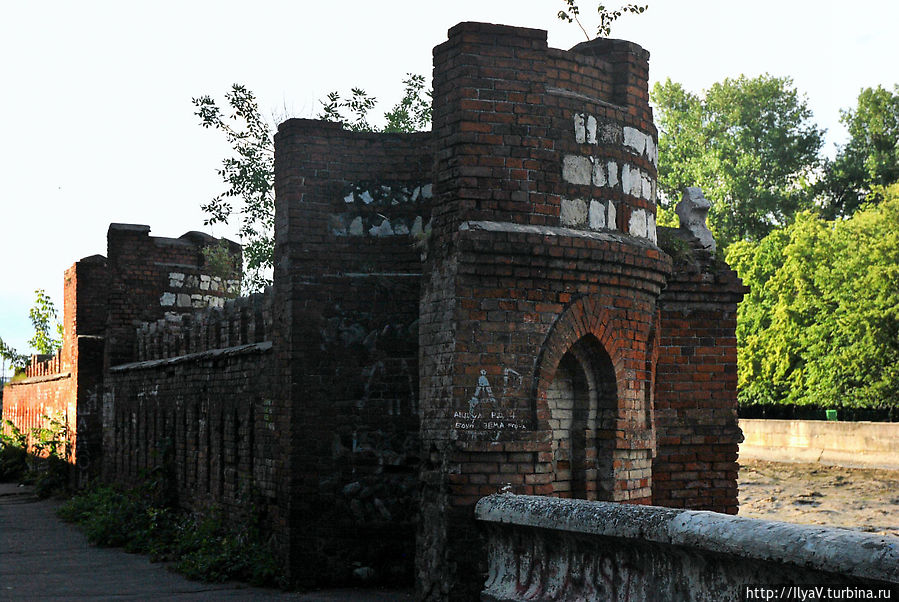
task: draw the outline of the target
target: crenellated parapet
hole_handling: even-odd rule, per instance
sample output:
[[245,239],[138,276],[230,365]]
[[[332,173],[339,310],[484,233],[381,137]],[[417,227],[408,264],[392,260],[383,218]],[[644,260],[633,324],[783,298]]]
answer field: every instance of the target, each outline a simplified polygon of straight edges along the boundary
[[231,299],[215,298],[222,303],[189,313],[167,313],[164,317],[152,322],[145,322],[138,327],[136,338],[136,361],[142,361],[169,358],[216,349],[228,348],[271,340],[272,332],[272,293],[268,288],[265,292]]

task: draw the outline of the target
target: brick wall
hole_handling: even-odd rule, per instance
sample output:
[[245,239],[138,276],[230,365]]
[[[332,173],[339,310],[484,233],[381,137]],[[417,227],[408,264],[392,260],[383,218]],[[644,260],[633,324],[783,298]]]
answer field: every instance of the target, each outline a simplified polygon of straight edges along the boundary
[[181,505],[189,508],[220,507],[228,518],[243,517],[253,503],[265,513],[274,501],[277,476],[270,460],[279,454],[272,437],[274,426],[271,411],[271,343],[264,342],[168,358],[117,365],[107,372],[103,398],[103,468],[105,478],[125,483],[140,483],[153,471],[169,484]]
[[[202,251],[204,247],[219,244],[218,240],[199,232],[189,232],[178,238],[151,237],[149,225],[111,224],[107,236],[107,262],[109,274],[109,284],[107,296],[106,347],[106,367],[133,361],[135,357],[136,324],[162,318],[166,312],[182,312],[211,305],[220,305],[228,292],[239,286],[238,282],[209,274]],[[240,266],[240,246],[226,241],[236,265]]]
[[[64,334],[60,350],[54,357],[33,356],[31,363],[26,369],[26,379],[12,383],[4,391],[3,419],[11,420],[23,433],[48,424],[42,416],[62,417],[66,425],[70,451],[69,460],[87,470],[91,457],[97,458],[96,444],[99,440],[99,426],[91,421],[91,404],[79,405],[77,400],[96,395],[102,378],[102,333],[105,326],[105,299],[106,269],[104,257],[95,256],[85,258],[71,266],[64,275],[63,321]],[[78,437],[78,432],[88,433],[82,437]]]
[[429,134],[379,134],[345,132],[337,124],[291,119],[280,126],[276,141],[275,356],[281,407],[282,456],[287,464],[284,496],[290,533],[290,565],[293,576],[302,582],[347,582],[355,567],[372,568],[380,581],[411,578],[417,494],[418,444],[417,320],[421,269],[419,244],[430,233],[432,160]]
[[698,248],[698,242],[684,230],[665,229],[665,238],[674,241],[672,254],[677,260],[674,272],[660,300],[659,356],[656,371],[655,419],[658,442],[657,454],[653,461],[652,499],[654,504],[677,508],[700,509],[736,514],[738,509],[737,486],[737,457],[742,435],[737,422],[736,325],[737,305],[747,290],[729,267]]

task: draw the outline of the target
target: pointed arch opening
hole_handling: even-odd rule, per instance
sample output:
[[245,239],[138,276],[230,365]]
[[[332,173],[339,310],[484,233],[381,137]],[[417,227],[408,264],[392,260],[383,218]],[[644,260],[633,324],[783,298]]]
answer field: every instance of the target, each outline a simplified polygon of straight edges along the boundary
[[560,359],[553,378],[546,391],[546,398],[550,415],[549,423],[552,431],[553,496],[606,501],[611,500],[614,485],[612,460],[615,442],[615,429],[618,411],[618,393],[614,367],[610,356],[594,336],[586,336],[573,345]]

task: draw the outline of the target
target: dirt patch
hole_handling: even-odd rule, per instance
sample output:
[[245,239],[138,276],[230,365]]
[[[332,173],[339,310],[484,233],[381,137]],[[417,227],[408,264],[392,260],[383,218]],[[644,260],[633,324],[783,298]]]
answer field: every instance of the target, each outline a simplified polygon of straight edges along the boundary
[[812,524],[846,528],[873,533],[899,536],[899,471],[878,469],[847,468],[806,463],[779,463],[755,460],[743,460],[739,474],[739,491],[740,505],[739,516],[804,524]]

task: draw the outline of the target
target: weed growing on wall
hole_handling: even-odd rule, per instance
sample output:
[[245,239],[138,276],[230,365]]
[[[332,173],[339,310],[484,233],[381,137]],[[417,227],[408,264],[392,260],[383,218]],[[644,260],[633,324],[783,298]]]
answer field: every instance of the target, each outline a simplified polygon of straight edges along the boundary
[[209,582],[236,580],[260,586],[282,586],[284,582],[280,564],[256,520],[227,523],[216,509],[202,513],[181,511],[174,507],[160,505],[161,493],[159,483],[148,479],[143,486],[127,490],[109,486],[96,486],[71,498],[57,511],[60,518],[81,526],[92,544],[107,547],[123,547],[127,552],[147,554],[154,561],[171,562],[174,569],[191,579]]
[[31,454],[32,460],[31,473],[36,495],[43,497],[64,493],[68,486],[69,468],[68,459],[71,453],[71,446],[68,436],[68,428],[64,414],[58,412],[51,416],[42,414],[43,426],[31,429]]
[[23,479],[27,472],[27,435],[21,432],[11,420],[4,420],[0,432],[0,482],[18,481]]
[[30,432],[30,446],[28,434],[22,432],[11,420],[5,420],[0,435],[0,481],[18,481],[35,485],[35,494],[42,498],[66,492],[70,467],[67,461],[70,451],[70,445],[68,441],[68,428],[63,414],[58,413],[53,416],[42,415],[43,426],[32,428]]

